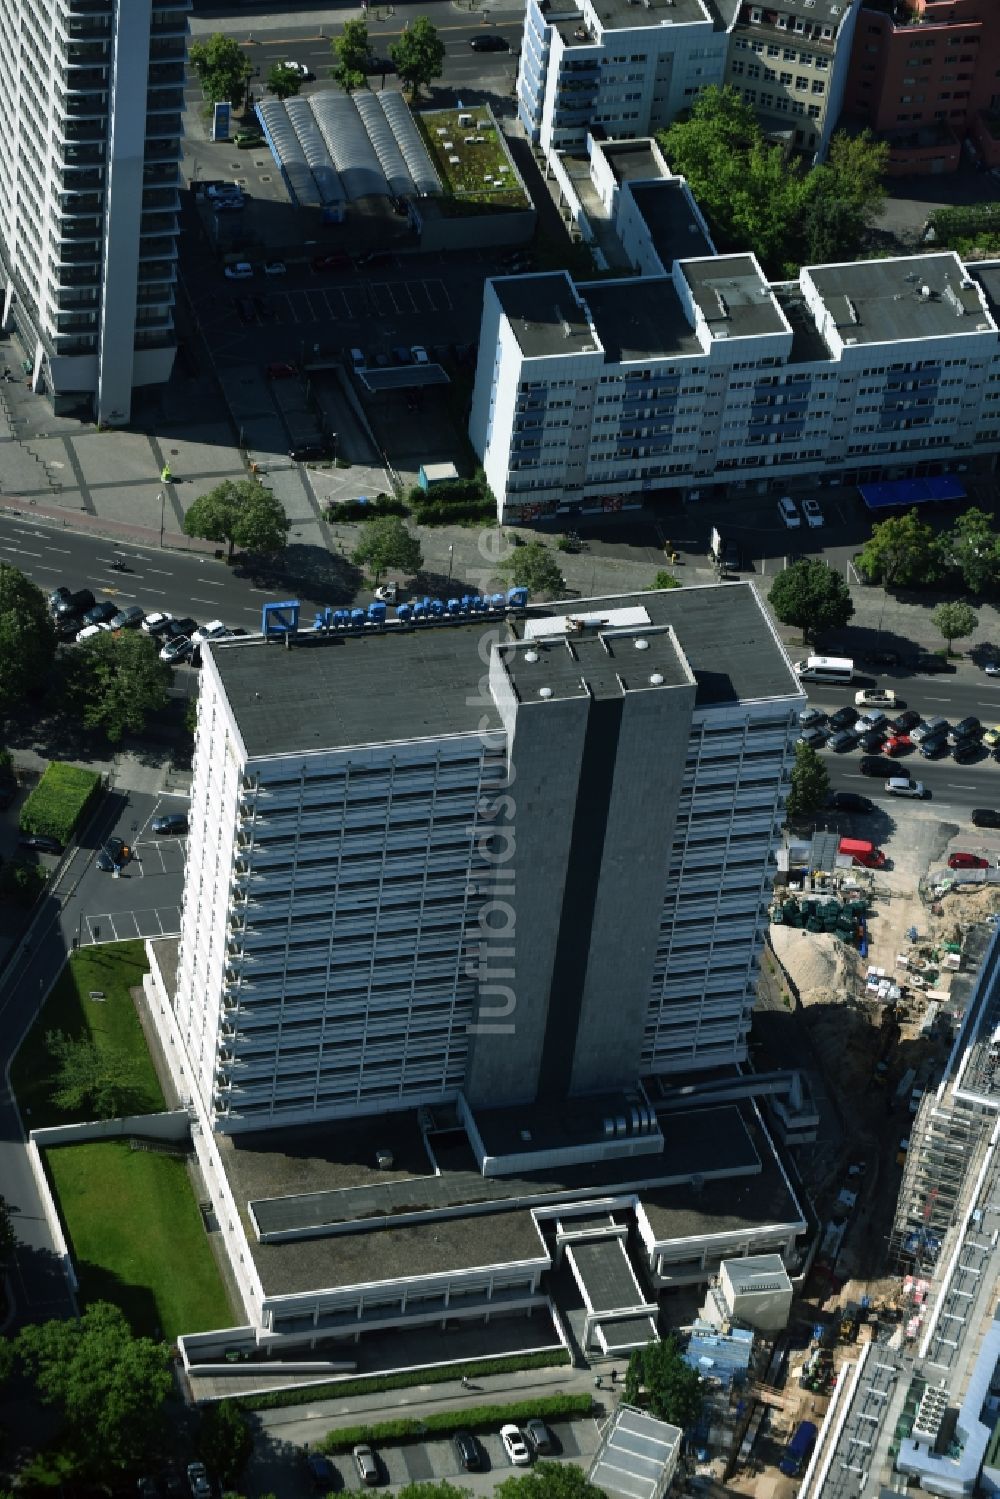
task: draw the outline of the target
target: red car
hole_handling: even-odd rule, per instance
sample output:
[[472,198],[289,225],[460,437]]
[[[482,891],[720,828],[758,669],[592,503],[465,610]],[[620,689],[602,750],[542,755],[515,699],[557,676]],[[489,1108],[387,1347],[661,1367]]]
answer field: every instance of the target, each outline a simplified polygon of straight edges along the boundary
[[890,756],[896,756],[904,753],[912,748],[912,743],[908,735],[904,734],[891,735],[884,747],[884,753]]
[[313,271],[318,272],[344,270],[349,270],[353,269],[353,263],[349,255],[344,252],[337,252],[313,257],[311,264]]
[[965,852],[955,852],[948,857],[948,867],[952,869],[989,869],[990,861],[984,857]]
[[268,378],[273,379],[277,379],[294,378],[298,373],[298,368],[294,363],[280,362],[268,364],[266,371]]

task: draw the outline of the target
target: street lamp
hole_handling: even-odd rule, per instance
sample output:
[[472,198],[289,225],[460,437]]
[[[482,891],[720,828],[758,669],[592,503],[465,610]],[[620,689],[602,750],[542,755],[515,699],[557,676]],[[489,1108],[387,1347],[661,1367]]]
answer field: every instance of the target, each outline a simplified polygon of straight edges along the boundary
[[163,546],[164,524],[165,490],[159,491],[160,513],[159,538],[159,546],[161,550]]
[[454,553],[454,547],[451,543],[448,548],[449,556],[448,580],[450,583],[452,576]]

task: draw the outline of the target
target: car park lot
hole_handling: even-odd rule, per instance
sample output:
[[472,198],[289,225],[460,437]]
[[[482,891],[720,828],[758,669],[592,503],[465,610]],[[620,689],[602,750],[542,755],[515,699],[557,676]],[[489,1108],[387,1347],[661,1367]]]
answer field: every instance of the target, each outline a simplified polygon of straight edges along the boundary
[[[371,318],[390,319],[418,315],[451,313],[453,303],[444,282],[438,278],[419,279],[306,287],[290,290],[276,289],[273,283],[261,294],[252,297],[246,319],[260,323],[302,325],[309,328],[325,323],[363,322]],[[242,322],[239,307],[246,295],[229,303],[233,316]]]
[[[396,1489],[415,1482],[434,1482],[446,1480],[472,1492],[490,1494],[498,1482],[518,1471],[513,1468],[505,1452],[498,1427],[495,1431],[476,1435],[474,1439],[481,1464],[476,1471],[463,1470],[451,1437],[412,1444],[376,1444],[379,1468],[380,1487]],[[554,1454],[545,1460],[568,1461],[587,1467],[599,1445],[599,1432],[594,1419],[546,1422],[554,1440]],[[335,1488],[361,1493],[365,1489],[349,1451],[330,1457],[337,1474]],[[315,1487],[303,1460],[302,1485],[307,1490]],[[258,1473],[259,1481],[271,1481],[271,1474]],[[272,1476],[278,1481],[277,1469]]]

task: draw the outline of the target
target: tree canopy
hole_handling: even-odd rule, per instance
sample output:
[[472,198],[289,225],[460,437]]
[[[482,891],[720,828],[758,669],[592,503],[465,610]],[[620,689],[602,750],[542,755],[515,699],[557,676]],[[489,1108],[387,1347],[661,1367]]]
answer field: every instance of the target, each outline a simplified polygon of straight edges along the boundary
[[55,655],[56,635],[49,616],[45,597],[41,590],[16,567],[0,562],[0,714],[15,708],[33,688],[43,682]]
[[825,765],[814,749],[807,745],[799,743],[795,748],[795,758],[791,773],[791,785],[786,806],[787,816],[791,819],[809,816],[825,804],[830,788],[829,774]]
[[270,491],[254,479],[224,481],[193,502],[183,519],[185,534],[228,544],[230,559],[236,547],[248,552],[267,554],[280,551],[285,547],[290,523],[280,503]]
[[753,250],[770,276],[794,275],[800,265],[855,258],[866,232],[882,201],[882,178],[889,152],[866,131],[854,136],[835,135],[825,163],[808,169],[789,159],[783,147],[767,144],[753,109],[734,88],[712,86],[700,92],[689,111],[657,136],[672,170],[686,177],[721,252]]
[[173,1388],[167,1349],[150,1339],[133,1337],[122,1311],[106,1302],[93,1302],[77,1320],[55,1319],[25,1327],[16,1338],[16,1354],[43,1404],[58,1408],[64,1419],[63,1441],[80,1471],[104,1477],[111,1470],[123,1471],[138,1464],[160,1428],[163,1406]]
[[420,570],[423,560],[419,540],[410,532],[399,516],[385,515],[375,517],[362,525],[358,544],[353,553],[353,562],[368,569],[374,584],[390,569],[396,569],[405,574],[412,575]]
[[684,1361],[676,1337],[672,1334],[663,1340],[651,1342],[631,1353],[625,1379],[624,1398],[630,1404],[636,1404],[641,1390],[645,1390],[648,1404],[654,1415],[683,1429],[693,1424],[700,1414],[702,1402],[701,1376]]
[[205,40],[192,43],[188,50],[189,61],[207,98],[213,103],[223,101],[238,104],[243,100],[246,84],[253,71],[253,67],[243,48],[236,40],[221,33],[216,33]]
[[856,559],[857,570],[870,581],[883,583],[886,588],[912,586],[931,581],[940,574],[940,550],[933,529],[920,518],[915,508],[904,514],[892,517],[873,525],[871,538],[864,544]]
[[952,527],[940,536],[938,544],[941,562],[944,567],[959,574],[965,586],[973,593],[981,594],[993,588],[1000,579],[1000,539],[993,528],[993,517],[974,506],[958,517]]
[[92,1118],[103,1119],[120,1117],[129,1111],[135,1097],[135,1069],[129,1054],[121,1049],[108,1046],[99,1047],[88,1037],[72,1038],[59,1030],[46,1033],[46,1047],[57,1065],[52,1096],[58,1107],[69,1112],[86,1111]]
[[800,558],[776,577],[768,595],[769,601],[779,621],[800,629],[805,639],[812,642],[825,630],[844,627],[855,613],[855,606],[846,583],[839,573],[817,558]]
[[365,20],[359,19],[346,19],[339,35],[331,39],[331,49],[334,59],[334,66],[331,70],[331,76],[348,92],[365,86],[367,79],[367,68],[370,52],[368,29]]
[[507,584],[527,588],[532,595],[558,595],[566,586],[558,560],[548,548],[536,537],[515,548],[498,565],[497,574]]
[[682,586],[679,580],[672,574],[665,570],[659,570],[655,575],[648,591],[656,591],[677,588]]
[[165,706],[172,677],[170,665],[159,660],[156,641],[136,630],[123,630],[116,632],[102,632],[77,646],[71,659],[68,695],[87,728],[102,728],[112,743],[118,743],[126,732],[141,733],[151,714]]
[[253,1432],[248,1418],[236,1401],[228,1398],[203,1408],[196,1443],[199,1457],[204,1461],[210,1473],[218,1479],[225,1489],[231,1489],[240,1481],[253,1450]]
[[302,79],[298,71],[284,62],[277,62],[270,68],[267,78],[267,90],[278,99],[283,100],[298,94],[301,87]]
[[588,1482],[583,1469],[570,1462],[539,1461],[527,1472],[506,1478],[494,1487],[494,1499],[604,1499],[604,1491]]
[[962,601],[947,601],[939,604],[931,613],[931,621],[945,639],[949,655],[953,640],[971,635],[978,626],[978,617],[970,605]]
[[445,45],[436,28],[425,15],[419,15],[404,28],[401,38],[388,49],[400,79],[415,97],[422,85],[427,86],[444,72]]

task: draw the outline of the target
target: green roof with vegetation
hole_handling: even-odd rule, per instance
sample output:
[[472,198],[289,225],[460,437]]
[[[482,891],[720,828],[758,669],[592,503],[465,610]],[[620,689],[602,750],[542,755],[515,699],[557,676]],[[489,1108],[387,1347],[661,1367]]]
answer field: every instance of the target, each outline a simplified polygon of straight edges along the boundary
[[479,106],[460,112],[471,117],[472,124],[460,124],[458,110],[423,111],[415,117],[447,196],[442,202],[443,212],[477,213],[489,210],[528,210],[531,204],[520,182],[502,135],[489,113]]

